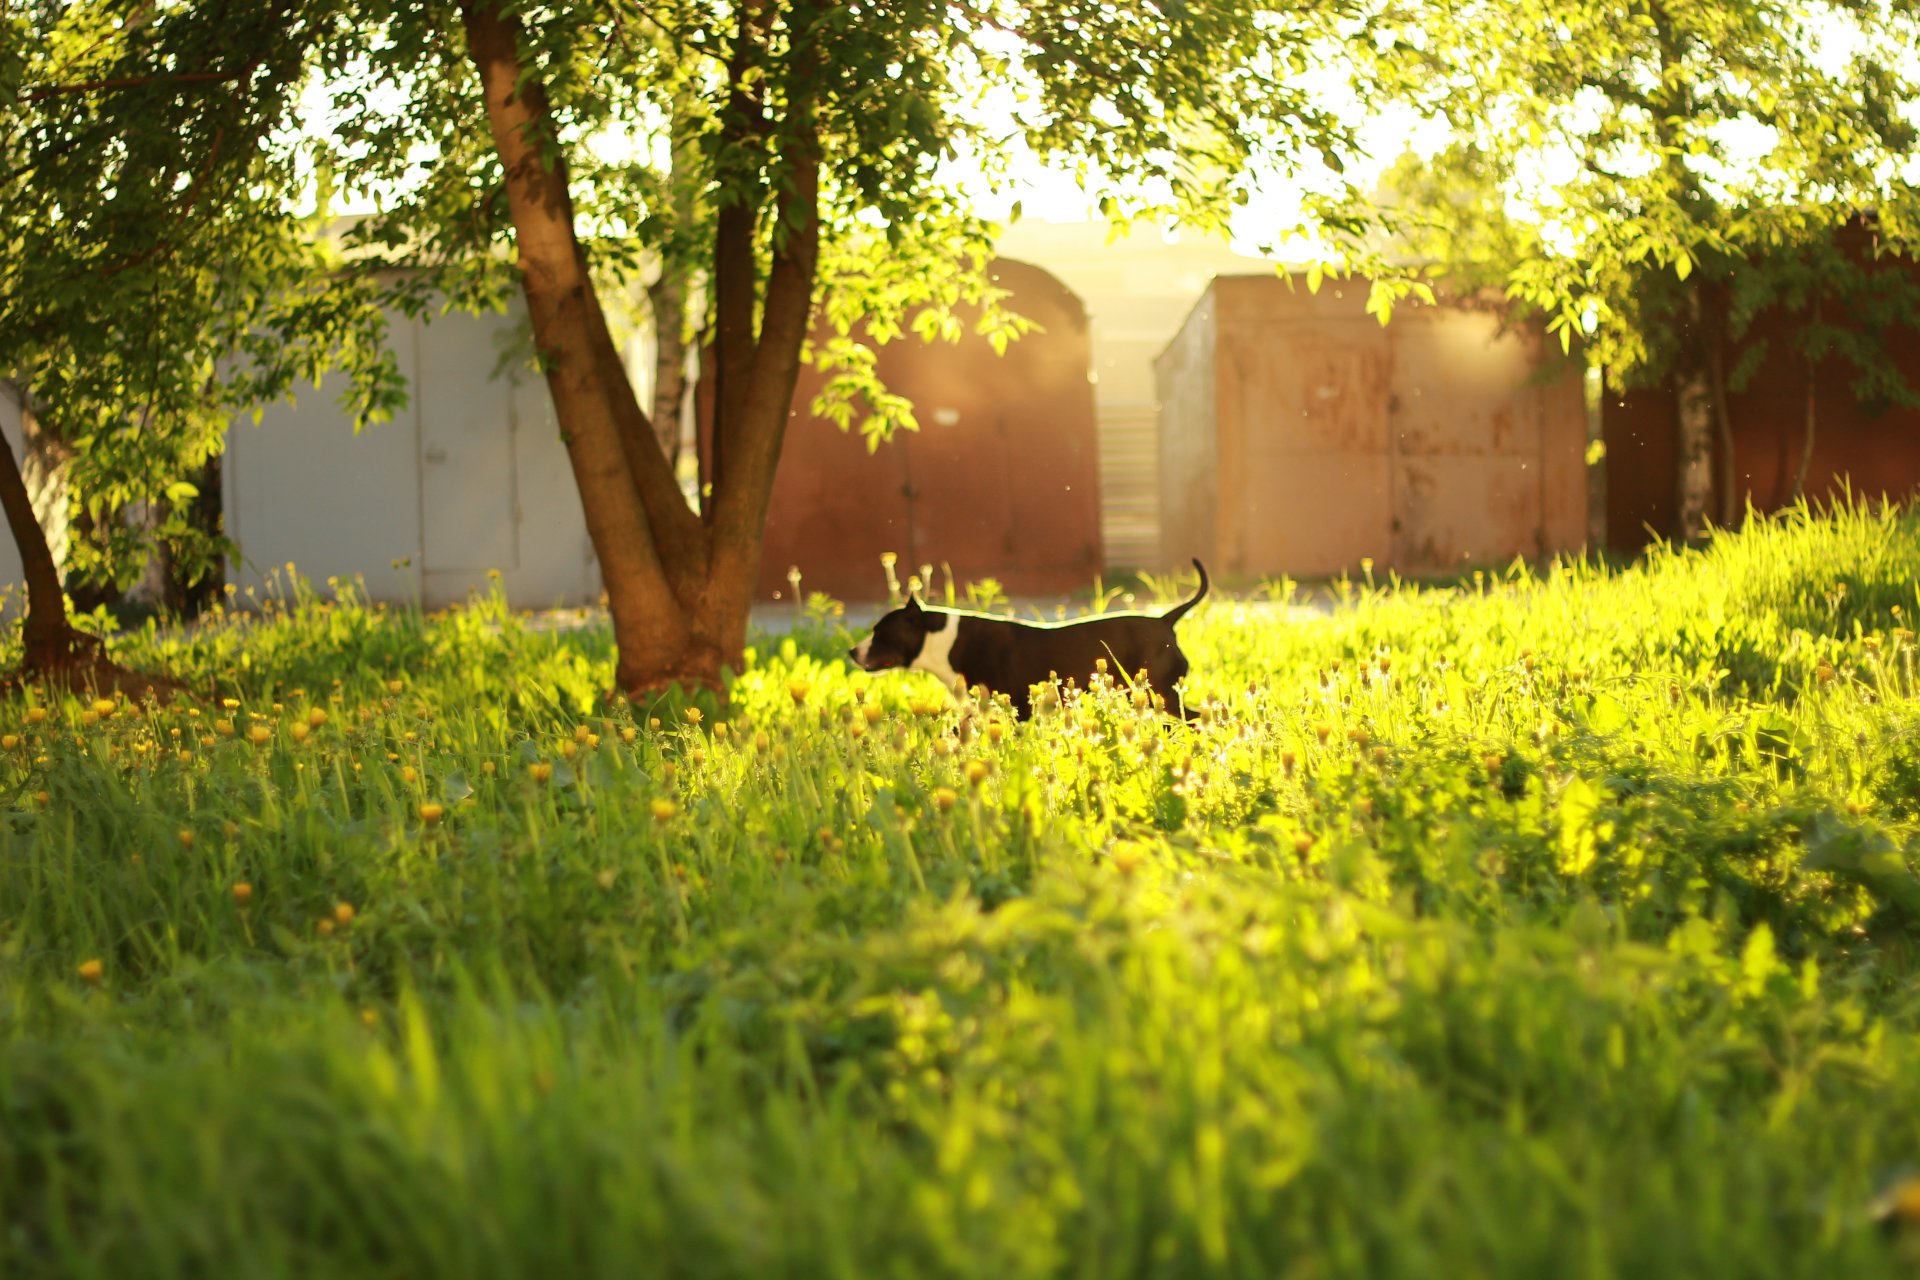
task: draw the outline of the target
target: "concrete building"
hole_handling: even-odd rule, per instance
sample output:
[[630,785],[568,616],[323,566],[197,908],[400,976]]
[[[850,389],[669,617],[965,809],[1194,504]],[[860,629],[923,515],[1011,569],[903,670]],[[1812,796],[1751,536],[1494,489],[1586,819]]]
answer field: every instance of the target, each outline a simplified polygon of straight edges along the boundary
[[363,577],[373,598],[437,606],[460,601],[498,570],[508,599],[517,607],[573,606],[597,600],[601,584],[571,471],[544,381],[511,352],[524,345],[524,313],[518,305],[503,315],[446,314],[427,322],[396,317],[390,332],[410,387],[410,404],[393,419],[356,433],[329,385],[306,389],[294,403],[269,405],[257,427],[244,419],[230,431],[223,475],[227,532],[241,548],[228,579],[241,587],[258,587],[290,562],[309,580]]
[[1102,537],[1105,563],[1111,569],[1185,567],[1186,557],[1164,558],[1160,543],[1160,403],[1153,363],[1174,338],[1215,275],[1258,274],[1275,270],[1267,261],[1235,252],[1225,240],[1188,233],[1172,238],[1151,227],[1115,235],[1104,222],[1051,222],[1029,218],[1012,225],[997,244],[1000,254],[1042,267],[1073,291],[1085,306],[1092,350],[1099,451]]

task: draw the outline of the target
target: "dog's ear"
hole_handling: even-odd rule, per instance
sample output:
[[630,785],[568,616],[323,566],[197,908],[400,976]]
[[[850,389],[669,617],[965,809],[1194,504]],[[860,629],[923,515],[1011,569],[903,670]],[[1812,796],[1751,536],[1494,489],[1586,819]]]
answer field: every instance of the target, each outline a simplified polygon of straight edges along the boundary
[[909,593],[905,607],[905,610],[909,617],[917,619],[923,614],[924,610],[916,595]]

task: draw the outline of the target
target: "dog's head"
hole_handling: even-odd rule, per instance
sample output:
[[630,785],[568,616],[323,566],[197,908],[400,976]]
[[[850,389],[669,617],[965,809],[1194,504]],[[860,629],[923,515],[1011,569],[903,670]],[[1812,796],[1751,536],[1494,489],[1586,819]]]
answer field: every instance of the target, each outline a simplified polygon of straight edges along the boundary
[[910,596],[906,604],[887,613],[877,621],[871,633],[849,652],[850,661],[864,670],[875,671],[912,666],[926,648],[928,634],[943,631],[954,623],[946,613],[924,609],[916,599]]

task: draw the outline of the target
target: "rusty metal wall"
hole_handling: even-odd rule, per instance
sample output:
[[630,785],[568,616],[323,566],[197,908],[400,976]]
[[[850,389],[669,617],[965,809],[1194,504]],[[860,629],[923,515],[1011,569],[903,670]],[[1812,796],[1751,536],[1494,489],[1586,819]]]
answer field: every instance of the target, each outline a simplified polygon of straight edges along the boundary
[[[1911,501],[1920,489],[1920,409],[1862,403],[1852,394],[1853,372],[1842,360],[1828,359],[1815,372],[1816,403],[1814,445],[1804,489],[1808,499],[1821,504],[1844,490],[1858,497]],[[1673,537],[1677,507],[1677,412],[1672,391],[1664,387],[1623,393],[1611,392],[1603,399],[1602,420],[1607,453],[1607,538],[1610,548],[1629,553],[1645,547],[1656,536]],[[1728,414],[1733,436],[1738,499],[1763,510],[1776,510],[1789,503],[1805,440],[1809,373],[1802,358],[1791,354],[1794,320],[1783,316],[1765,319],[1755,330],[1780,357],[1764,362],[1745,389],[1729,394]],[[1909,383],[1920,386],[1920,341],[1891,346]]]
[[[1162,559],[1175,564],[1210,547],[1222,575],[1240,578],[1335,575],[1371,558],[1377,569],[1418,575],[1578,548],[1586,530],[1585,415],[1577,370],[1531,326],[1505,327],[1496,310],[1459,303],[1399,307],[1386,328],[1365,313],[1366,281],[1327,282],[1318,294],[1278,277],[1220,277],[1161,361],[1164,467],[1192,495],[1207,489],[1190,475],[1211,444],[1213,501],[1169,502],[1163,516]],[[1212,367],[1211,387],[1192,373],[1196,355]]]
[[[1860,497],[1910,501],[1920,489],[1920,409],[1863,401],[1855,395],[1856,375],[1843,359],[1827,358],[1811,374],[1794,341],[1806,315],[1774,311],[1759,316],[1746,336],[1748,343],[1764,344],[1767,354],[1745,387],[1728,396],[1728,419],[1733,437],[1736,500],[1770,511],[1788,504],[1805,445],[1810,391],[1814,392],[1814,440],[1804,490],[1810,500],[1821,503],[1844,489]],[[1606,446],[1607,538],[1610,547],[1627,553],[1641,549],[1656,537],[1673,536],[1677,509],[1677,412],[1671,388],[1660,387],[1623,393],[1611,388],[1603,399],[1602,426]],[[1890,286],[1901,276],[1920,283],[1920,261],[1883,252],[1872,220],[1860,218],[1835,232],[1837,244],[1881,286]],[[1826,325],[1856,328],[1891,354],[1908,386],[1920,386],[1920,342],[1913,328],[1891,324],[1874,335],[1830,302],[1822,318]]]
[[881,553],[895,552],[902,581],[924,563],[936,567],[935,587],[944,586],[947,566],[958,583],[992,576],[1013,594],[1053,594],[1086,589],[1101,569],[1097,441],[1086,314],[1078,299],[1047,272],[1027,264],[998,259],[991,268],[997,284],[1011,292],[1010,307],[1041,326],[996,355],[986,340],[970,333],[956,344],[906,338],[877,349],[877,368],[884,385],[912,400],[921,428],[869,452],[857,432],[845,432],[809,412],[821,378],[803,370],[771,504],[759,586],[762,598],[790,595],[788,572],[799,569],[802,593],[820,590],[849,601],[885,598]]

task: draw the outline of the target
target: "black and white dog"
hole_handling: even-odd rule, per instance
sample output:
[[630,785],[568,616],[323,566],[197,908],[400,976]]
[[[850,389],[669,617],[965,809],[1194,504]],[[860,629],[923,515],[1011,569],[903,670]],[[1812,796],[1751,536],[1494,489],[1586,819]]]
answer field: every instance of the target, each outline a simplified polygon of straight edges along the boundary
[[1189,663],[1177,644],[1174,625],[1208,593],[1209,582],[1205,567],[1193,560],[1201,578],[1196,595],[1159,616],[1135,613],[1104,615],[1062,624],[1033,624],[999,617],[924,607],[916,598],[883,616],[849,656],[856,665],[867,671],[907,668],[931,672],[950,686],[957,675],[970,687],[979,686],[1010,697],[1019,718],[1031,715],[1030,688],[1036,684],[1072,678],[1085,687],[1103,658],[1116,680],[1132,679],[1144,670],[1149,685],[1164,696],[1174,713],[1186,715],[1176,684],[1189,672]]

